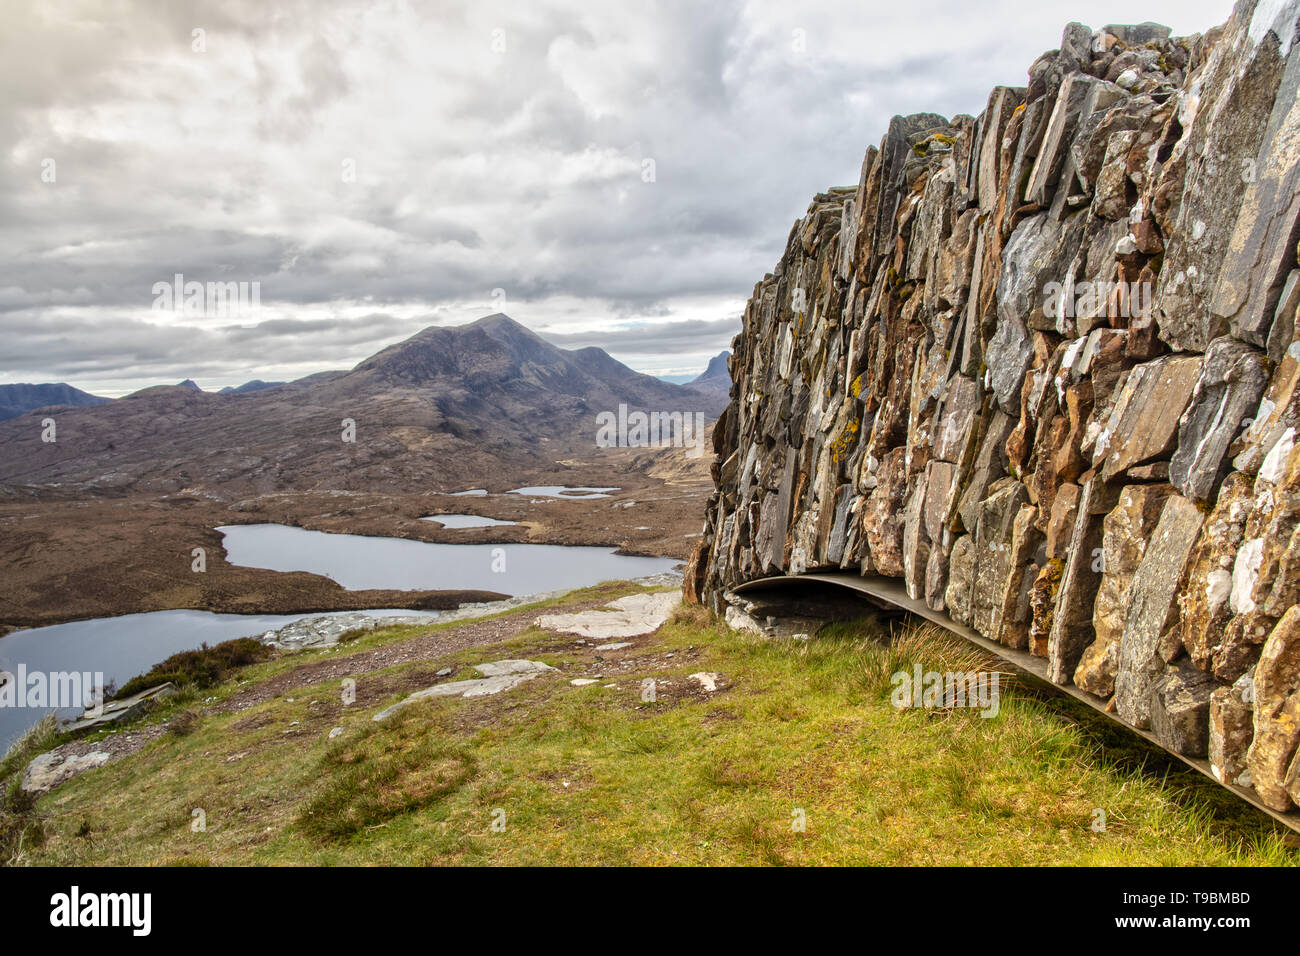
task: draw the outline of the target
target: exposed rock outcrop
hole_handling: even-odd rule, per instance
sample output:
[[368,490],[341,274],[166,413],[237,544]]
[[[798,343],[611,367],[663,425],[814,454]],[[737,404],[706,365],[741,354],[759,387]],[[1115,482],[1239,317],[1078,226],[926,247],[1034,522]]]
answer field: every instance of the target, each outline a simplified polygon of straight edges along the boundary
[[386,720],[398,711],[417,702],[434,697],[453,696],[472,698],[496,695],[556,669],[539,661],[516,659],[507,659],[475,665],[473,669],[484,676],[477,678],[440,683],[410,694],[405,698],[373,715],[372,720],[378,722]]
[[1253,787],[1265,804],[1287,811],[1300,797],[1300,451],[1296,451],[1300,216],[1300,6],[1243,0],[1223,27],[1180,39],[1157,25],[1066,28],[1060,46],[1031,65],[1025,87],[995,89],[979,117],[895,116],[879,146],[867,148],[859,184],[816,195],[773,272],[756,285],[731,356],[732,400],[714,430],[716,492],[686,582],[687,598],[722,612],[729,588],[761,576],[833,568],[903,578],[909,593],[996,641],[1043,656],[1053,681],[1080,686],[1178,753],[1208,757],[1221,780]]
[[177,686],[169,681],[124,698],[110,701],[86,709],[80,717],[65,724],[63,728],[64,732],[74,734],[97,730],[116,724],[133,720],[149,712],[161,701],[175,695]]
[[345,635],[396,625],[416,625],[430,623],[431,617],[409,616],[378,617],[362,612],[345,613],[304,618],[276,630],[268,631],[261,635],[259,640],[272,647],[283,650],[295,650],[336,646]]
[[31,761],[25,771],[20,786],[24,792],[40,794],[52,790],[60,784],[86,771],[107,764],[112,758],[110,753],[103,751],[93,751],[88,753],[70,754],[57,750],[40,755]]
[[601,608],[579,612],[541,615],[536,622],[537,626],[557,632],[575,634],[585,638],[610,639],[640,636],[654,632],[666,622],[680,602],[680,595],[670,592],[633,594],[616,600]]

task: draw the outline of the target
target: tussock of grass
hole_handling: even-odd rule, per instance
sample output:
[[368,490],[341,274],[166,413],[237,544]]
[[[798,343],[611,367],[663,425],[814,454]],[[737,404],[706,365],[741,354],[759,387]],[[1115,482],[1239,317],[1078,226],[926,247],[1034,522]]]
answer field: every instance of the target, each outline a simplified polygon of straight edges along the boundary
[[670,619],[673,624],[701,628],[707,628],[713,624],[712,616],[708,609],[700,605],[691,605],[683,603],[675,609]]
[[[376,725],[325,750],[314,777],[328,782],[301,812],[297,822],[305,832],[320,839],[337,840],[383,824],[397,816],[425,808],[464,785],[473,774],[475,761],[470,753],[431,725],[426,707],[412,707],[398,713],[382,728]],[[304,787],[310,787],[313,781],[304,781]]]
[[172,682],[178,687],[206,688],[216,685],[232,671],[267,659],[274,653],[272,648],[253,638],[239,638],[210,646],[204,643],[199,649],[177,653],[156,665],[148,672],[130,679],[113,696],[121,699],[167,682]]
[[1000,681],[1011,679],[1013,675],[1004,671],[1001,662],[968,643],[957,638],[935,625],[926,623],[915,627],[895,626],[887,642],[862,647],[862,668],[860,677],[864,692],[887,700],[894,688],[894,675],[899,672],[911,673],[919,662],[926,671],[971,673],[980,671],[999,674]]
[[32,759],[55,745],[59,737],[59,720],[52,712],[29,729],[13,743],[0,760],[0,862],[12,865],[24,861],[24,851],[40,844],[45,834],[40,819],[34,814],[36,799],[20,789],[23,772]]
[[168,722],[167,726],[168,732],[176,736],[186,736],[194,732],[201,722],[201,716],[198,711],[192,708],[185,708],[177,712]]
[[55,745],[60,735],[58,716],[51,712],[17,738],[0,759],[0,781],[7,781],[13,776],[22,772],[33,757],[48,750]]

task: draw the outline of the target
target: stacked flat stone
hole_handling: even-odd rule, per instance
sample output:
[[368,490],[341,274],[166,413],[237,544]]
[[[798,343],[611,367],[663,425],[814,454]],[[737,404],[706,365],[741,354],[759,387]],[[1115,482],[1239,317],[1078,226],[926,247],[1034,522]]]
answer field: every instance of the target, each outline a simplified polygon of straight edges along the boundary
[[1066,27],[1060,47],[1034,62],[1025,87],[994,89],[980,117],[922,114],[892,119],[879,147],[868,148],[859,184],[815,196],[774,271],[756,285],[731,357],[732,401],[715,428],[714,494],[685,585],[686,597],[723,612],[728,589],[761,576],[835,567],[903,579],[910,594],[996,641],[1045,657],[1052,681],[1079,686],[1178,753],[1208,757],[1222,781],[1253,787],[1267,805],[1287,811],[1300,801],[1300,482],[1297,308],[1300,304],[1300,48],[1297,4],[1248,2],[1220,29],[1181,39],[1157,25]]

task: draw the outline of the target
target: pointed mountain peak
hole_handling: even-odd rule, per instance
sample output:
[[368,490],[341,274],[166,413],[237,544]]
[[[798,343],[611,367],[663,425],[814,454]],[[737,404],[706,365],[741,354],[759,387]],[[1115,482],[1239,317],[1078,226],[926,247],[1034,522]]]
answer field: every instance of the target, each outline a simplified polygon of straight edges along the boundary
[[476,330],[481,331],[500,341],[524,342],[548,345],[543,339],[530,329],[504,313],[494,313],[460,328],[466,330]]
[[728,365],[728,361],[730,354],[730,350],[724,350],[710,360],[705,371],[695,379],[694,384],[715,379],[730,382],[730,375]]
[[496,329],[500,328],[529,331],[526,327],[504,313],[498,312],[483,317],[467,325],[472,328]]

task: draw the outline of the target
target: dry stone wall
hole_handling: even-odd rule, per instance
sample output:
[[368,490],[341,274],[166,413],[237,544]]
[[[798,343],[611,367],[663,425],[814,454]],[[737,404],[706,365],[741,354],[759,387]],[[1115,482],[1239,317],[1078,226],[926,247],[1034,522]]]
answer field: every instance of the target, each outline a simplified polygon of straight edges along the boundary
[[1297,311],[1300,300],[1300,41],[1298,4],[1246,1],[1220,29],[1180,39],[1158,25],[1066,27],[1060,45],[1030,66],[1026,86],[996,88],[980,116],[899,115],[864,159],[859,184],[819,194],[792,230],[781,262],[755,288],[733,347],[731,403],[715,427],[714,495],[686,583],[687,597],[723,610],[728,589],[760,576],[833,568],[901,578],[910,594],[998,642],[1044,657],[1052,680],[1094,693],[1113,712],[1184,755],[1207,756],[1221,780],[1252,787],[1269,806],[1285,811],[1300,803],[1300,480]]

